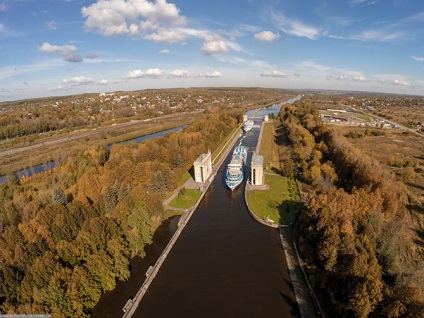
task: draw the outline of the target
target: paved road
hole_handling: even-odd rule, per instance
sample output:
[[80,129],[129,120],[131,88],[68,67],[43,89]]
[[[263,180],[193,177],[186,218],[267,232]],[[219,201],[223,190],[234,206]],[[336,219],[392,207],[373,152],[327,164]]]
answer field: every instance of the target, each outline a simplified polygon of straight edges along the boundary
[[411,132],[418,136],[423,137],[424,137],[424,136],[422,133],[416,132],[418,131],[414,128],[410,128],[400,124],[392,120],[389,120],[383,117],[378,116],[361,110],[355,109],[355,111],[362,114],[370,117],[379,119],[380,120],[390,124],[395,125],[400,129]]

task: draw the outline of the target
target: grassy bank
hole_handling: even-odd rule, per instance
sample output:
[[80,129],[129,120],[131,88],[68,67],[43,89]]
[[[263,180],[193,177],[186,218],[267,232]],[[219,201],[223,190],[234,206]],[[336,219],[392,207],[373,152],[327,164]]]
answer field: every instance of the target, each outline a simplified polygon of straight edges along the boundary
[[269,189],[263,190],[251,190],[246,192],[247,201],[251,210],[255,215],[264,220],[269,219],[273,220],[275,224],[287,225],[292,223],[301,205],[301,203],[295,180],[276,174],[265,174],[265,183]]
[[188,189],[182,188],[177,196],[169,204],[170,207],[183,209],[187,209],[193,207],[196,203],[200,197],[201,193],[201,191],[197,189]]
[[264,157],[264,169],[268,171],[271,167],[269,166],[272,161],[273,161],[273,154],[276,150],[277,145],[275,144],[274,139],[274,132],[275,124],[272,122],[264,122],[263,125],[263,132],[259,154]]
[[278,159],[278,146],[275,142],[274,130],[276,126],[274,122],[263,123],[261,144],[259,153],[264,157],[265,184],[268,188],[265,190],[250,190],[246,192],[246,196],[250,209],[255,215],[264,220],[269,219],[273,220],[275,224],[287,225],[292,223],[301,205],[299,193],[295,180],[270,171],[272,166],[274,171],[279,166]]

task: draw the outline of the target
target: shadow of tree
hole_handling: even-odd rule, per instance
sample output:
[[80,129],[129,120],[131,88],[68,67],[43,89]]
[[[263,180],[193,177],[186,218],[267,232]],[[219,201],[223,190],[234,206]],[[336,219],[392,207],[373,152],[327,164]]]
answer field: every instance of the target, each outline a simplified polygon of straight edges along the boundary
[[407,207],[410,211],[415,212],[417,212],[421,214],[424,214],[424,207],[419,205],[416,205],[410,204],[408,205],[407,206]]
[[406,185],[416,188],[420,190],[423,190],[424,192],[424,186],[423,186],[416,184],[415,184],[411,182],[405,182]]
[[[300,311],[297,303],[293,298],[280,291],[280,294],[288,305],[292,308],[290,308],[291,317],[301,317]],[[291,287],[291,282],[289,282],[288,283]]]
[[415,231],[418,237],[418,238],[414,240],[414,243],[422,247],[424,247],[424,231],[420,230],[417,230]]
[[291,224],[295,219],[297,214],[300,210],[302,206],[302,202],[293,200],[285,200],[279,204],[276,205],[277,208],[279,212],[280,219],[280,223],[284,224],[285,225]]
[[287,135],[283,126],[281,125],[275,129],[275,136],[274,140],[277,145],[282,146],[289,146],[291,145]]

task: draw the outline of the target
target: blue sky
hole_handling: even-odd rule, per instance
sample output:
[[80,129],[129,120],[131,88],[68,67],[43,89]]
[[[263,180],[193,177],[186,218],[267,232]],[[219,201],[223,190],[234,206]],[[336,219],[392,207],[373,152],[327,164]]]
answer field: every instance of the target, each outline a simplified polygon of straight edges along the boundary
[[287,88],[358,90],[420,95],[424,95],[424,0],[258,0],[96,0],[0,0],[0,101],[91,92],[101,92],[155,88],[215,86],[245,86]]

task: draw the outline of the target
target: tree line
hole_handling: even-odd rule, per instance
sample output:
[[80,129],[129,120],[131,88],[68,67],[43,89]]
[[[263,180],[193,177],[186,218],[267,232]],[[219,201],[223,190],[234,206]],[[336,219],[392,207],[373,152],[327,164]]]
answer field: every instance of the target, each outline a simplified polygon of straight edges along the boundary
[[284,105],[279,115],[281,123],[280,132],[286,134],[292,146],[297,176],[309,191],[309,198],[299,217],[298,223],[299,233],[298,241],[300,252],[306,264],[307,273],[312,286],[319,295],[329,316],[352,317],[424,317],[424,304],[423,299],[424,281],[420,269],[424,264],[423,258],[412,252],[416,245],[413,239],[410,212],[406,209],[410,199],[405,185],[396,179],[395,175],[378,161],[366,155],[354,146],[345,138],[323,124],[316,109],[309,99],[302,99],[294,105]]
[[150,140],[138,145],[134,143],[114,145],[109,151],[106,147],[96,147],[82,150],[79,154],[71,157],[53,172],[24,182],[12,181],[0,186],[0,313],[39,314],[47,313],[57,317],[87,317],[103,293],[114,288],[118,280],[128,280],[130,259],[136,255],[143,256],[145,246],[150,243],[155,229],[168,215],[162,204],[164,198],[177,187],[177,182],[200,154],[216,147],[238,123],[239,111],[235,110],[219,114],[211,113],[202,120],[177,133],[168,134],[161,138]]

